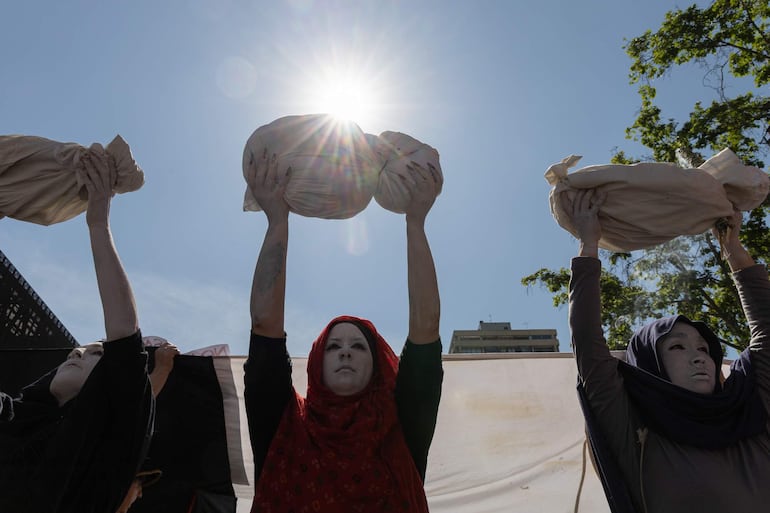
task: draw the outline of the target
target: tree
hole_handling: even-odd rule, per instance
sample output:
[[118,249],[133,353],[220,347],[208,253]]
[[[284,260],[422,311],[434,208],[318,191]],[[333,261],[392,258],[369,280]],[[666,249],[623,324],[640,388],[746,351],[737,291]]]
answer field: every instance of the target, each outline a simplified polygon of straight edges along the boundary
[[[657,31],[649,31],[626,42],[624,48],[632,60],[629,76],[631,85],[638,84],[641,106],[636,120],[626,131],[626,138],[638,141],[652,152],[643,159],[630,157],[618,150],[611,160],[616,164],[629,164],[643,160],[667,162],[685,162],[696,167],[709,155],[729,146],[746,164],[764,167],[763,159],[770,151],[770,96],[763,95],[761,88],[770,84],[770,4],[765,0],[715,0],[710,6],[702,8],[696,5],[668,12]],[[682,237],[661,246],[633,254],[603,254],[605,264],[601,279],[603,312],[602,321],[611,348],[624,348],[633,328],[654,316],[681,314],[707,322],[728,345],[741,349],[747,345],[750,336],[726,263],[721,259],[718,244],[710,234],[691,237]],[[671,118],[664,119],[662,110],[655,102],[659,80],[684,66],[694,64],[703,68],[704,92],[711,97],[710,105],[696,99],[688,119],[681,121]],[[749,214],[742,229],[742,242],[757,260],[766,261],[770,255],[770,231],[766,221],[768,200]],[[557,271],[542,269],[522,279],[522,284],[528,287],[538,283],[553,293],[554,306],[566,305],[570,271],[563,268]],[[729,96],[739,85],[742,93]]]

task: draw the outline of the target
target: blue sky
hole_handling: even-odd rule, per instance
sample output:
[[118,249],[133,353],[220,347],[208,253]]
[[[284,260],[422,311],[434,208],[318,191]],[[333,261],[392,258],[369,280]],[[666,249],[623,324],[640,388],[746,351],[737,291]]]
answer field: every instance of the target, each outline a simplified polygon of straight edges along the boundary
[[[435,257],[442,302],[441,333],[446,351],[454,329],[475,329],[480,321],[509,321],[513,328],[557,328],[562,350],[568,350],[567,310],[553,308],[547,290],[522,288],[520,279],[542,267],[566,267],[578,243],[554,222],[548,208],[547,166],[572,153],[583,155],[582,165],[607,163],[616,146],[635,156],[645,151],[623,137],[639,106],[635,86],[628,85],[629,60],[622,48],[625,40],[657,27],[674,4],[628,0],[556,1],[284,1],[193,0],[160,2],[12,2],[4,6],[0,46],[0,133],[35,135],[87,145],[123,135],[146,174],[144,188],[114,198],[111,219],[115,241],[135,290],[143,334],[166,337],[184,350],[226,342],[234,353],[246,352],[249,329],[248,301],[253,269],[266,226],[264,214],[242,212],[244,185],[241,169],[243,145],[254,129],[281,116],[319,112],[319,90],[336,77],[356,76],[372,98],[368,111],[355,119],[366,133],[401,130],[439,149],[445,184],[425,226]],[[352,220],[332,221],[291,216],[286,321],[290,353],[303,356],[328,319],[343,313],[369,317],[398,351],[407,333],[405,222],[373,202]],[[44,227],[9,219],[0,220],[0,247],[81,343],[101,338],[104,330],[83,215],[65,223]],[[656,82],[667,116],[684,115],[703,90],[701,69],[693,68]]]

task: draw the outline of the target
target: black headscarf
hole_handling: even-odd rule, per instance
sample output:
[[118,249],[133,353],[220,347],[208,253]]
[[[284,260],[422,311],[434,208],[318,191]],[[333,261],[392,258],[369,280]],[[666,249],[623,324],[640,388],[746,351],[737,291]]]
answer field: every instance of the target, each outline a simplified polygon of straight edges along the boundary
[[[702,322],[693,321],[680,315],[662,318],[641,328],[633,335],[627,349],[626,362],[619,362],[619,370],[624,379],[625,388],[639,412],[643,423],[658,433],[678,443],[709,449],[718,449],[733,445],[742,439],[762,433],[766,429],[767,415],[757,391],[748,350],[743,351],[730,367],[731,373],[723,385],[719,379],[722,360],[722,350],[719,338]],[[715,393],[708,395],[696,393],[672,384],[657,355],[657,345],[673,328],[676,322],[686,323],[694,327],[707,342],[710,355],[715,364]]]
[[49,390],[56,368],[20,392],[22,396],[12,401],[13,415],[0,421],[0,510],[24,513],[99,513],[115,511],[125,495],[146,453],[152,431],[154,406],[146,369],[147,356],[143,349],[139,332],[131,336],[104,344],[104,356],[94,368],[76,397],[60,406]]
[[[680,315],[663,318],[642,327],[633,335],[627,349],[626,362],[618,361],[618,369],[624,379],[625,388],[640,413],[643,423],[658,433],[681,444],[713,449],[728,447],[742,439],[762,433],[766,429],[767,415],[756,389],[748,349],[742,352],[732,364],[730,375],[723,385],[720,380],[720,370],[723,358],[720,340],[706,324]],[[657,354],[657,343],[672,330],[676,322],[684,322],[694,327],[707,342],[710,355],[715,364],[715,389],[712,395],[699,394],[672,384]],[[619,467],[589,405],[582,383],[578,380],[578,394],[586,423],[586,429],[597,471],[600,477],[612,513],[636,513],[628,488],[622,477]]]
[[18,509],[18,504],[29,503],[29,497],[37,496],[33,487],[34,477],[38,468],[44,464],[49,441],[57,430],[64,415],[64,410],[60,410],[56,398],[50,393],[49,386],[56,371],[55,369],[31,384],[23,388],[19,396],[8,403],[6,413],[0,423],[0,494],[0,509],[12,506]]
[[10,416],[6,422],[0,422],[0,434],[15,435],[22,434],[26,435],[45,424],[49,424],[55,419],[61,417],[63,412],[60,408],[56,398],[50,393],[50,385],[58,368],[54,368],[31,384],[26,386],[22,389],[19,397],[13,401]]

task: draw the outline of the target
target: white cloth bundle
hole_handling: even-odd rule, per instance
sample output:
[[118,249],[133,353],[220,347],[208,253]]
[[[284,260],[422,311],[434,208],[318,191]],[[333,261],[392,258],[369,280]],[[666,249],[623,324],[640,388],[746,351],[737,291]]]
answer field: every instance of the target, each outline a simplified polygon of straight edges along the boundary
[[623,252],[648,248],[668,241],[678,236],[700,234],[712,227],[718,219],[732,215],[733,207],[747,211],[759,206],[767,195],[770,182],[768,175],[758,168],[744,165],[731,150],[725,149],[695,169],[685,169],[671,163],[642,163],[631,165],[610,165],[588,166],[568,174],[568,169],[574,166],[581,157],[573,155],[550,167],[544,175],[551,186],[550,205],[552,214],[560,226],[577,236],[572,220],[562,204],[562,192],[573,199],[576,190],[600,187],[607,192],[607,197],[599,212],[602,229],[601,247],[612,251]]
[[[419,141],[408,135],[397,132],[387,131],[380,134],[379,137],[369,136],[375,151],[383,163],[382,170],[379,175],[378,187],[374,197],[378,204],[388,210],[398,213],[403,213],[409,200],[409,196],[402,177],[409,178],[409,170],[405,167],[413,161],[419,164],[427,171],[429,162],[443,179],[438,151],[432,147]],[[437,196],[442,191],[438,189]]]
[[700,165],[699,168],[711,175],[724,186],[727,198],[737,210],[749,211],[759,206],[767,196],[770,189],[770,179],[767,174],[757,167],[747,166],[729,149],[724,149]]
[[[35,136],[9,135],[0,137],[0,217],[8,216],[20,220],[45,225],[66,221],[85,211],[87,207],[87,192],[84,185],[83,170],[79,159],[90,149],[75,143],[63,143]],[[129,146],[118,134],[104,149],[112,157],[111,163],[115,168],[116,183],[112,186],[115,193],[123,193],[139,189],[144,183],[143,172],[133,159]],[[102,151],[101,144],[96,143],[90,147],[96,151]]]
[[[352,217],[363,210],[371,200],[376,189],[381,162],[372,150],[362,130],[354,123],[339,120],[324,114],[283,117],[259,128],[248,138],[243,155],[243,171],[246,178],[250,159],[256,161],[261,158],[265,149],[271,154],[276,154],[280,172],[291,166],[292,171],[285,193],[285,198],[292,212],[305,216],[332,219],[343,219]],[[247,183],[243,207],[244,211],[257,211],[261,210]]]

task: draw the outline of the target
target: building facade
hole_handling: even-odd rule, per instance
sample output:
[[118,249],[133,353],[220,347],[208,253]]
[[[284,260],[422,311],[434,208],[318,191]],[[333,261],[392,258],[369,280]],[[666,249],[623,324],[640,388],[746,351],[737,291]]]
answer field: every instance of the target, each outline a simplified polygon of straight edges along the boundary
[[513,330],[509,322],[488,322],[480,321],[478,330],[454,330],[449,349],[449,354],[498,353],[521,352],[559,352],[559,343],[556,329],[535,329]]

